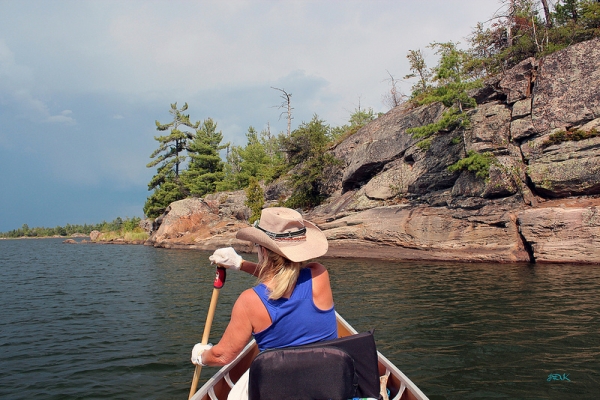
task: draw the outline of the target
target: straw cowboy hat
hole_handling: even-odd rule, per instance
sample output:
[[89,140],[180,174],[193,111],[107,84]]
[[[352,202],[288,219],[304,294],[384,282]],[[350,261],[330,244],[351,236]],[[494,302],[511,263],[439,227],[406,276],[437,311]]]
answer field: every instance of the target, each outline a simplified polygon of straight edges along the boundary
[[294,262],[301,262],[324,255],[328,249],[327,239],[320,229],[310,222],[303,219],[300,213],[292,209],[280,207],[262,209],[260,220],[251,227],[241,229],[236,235],[237,239],[249,241],[269,249],[282,256]]

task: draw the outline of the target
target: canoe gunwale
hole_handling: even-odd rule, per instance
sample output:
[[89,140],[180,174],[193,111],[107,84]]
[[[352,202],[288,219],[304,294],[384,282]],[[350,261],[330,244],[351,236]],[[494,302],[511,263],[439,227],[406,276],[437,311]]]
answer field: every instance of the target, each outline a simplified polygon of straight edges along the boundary
[[[392,397],[391,400],[398,400],[406,397],[410,399],[424,400],[428,400],[428,397],[402,372],[381,353],[377,351],[380,370],[380,376],[385,375],[386,371],[390,371],[388,386],[393,386],[396,390],[396,396]],[[358,332],[340,315],[336,311],[336,315],[338,323],[338,331],[340,327],[346,330],[351,334],[357,334]],[[401,392],[402,387],[404,385],[406,389],[403,395]],[[397,394],[401,394],[398,398]]]

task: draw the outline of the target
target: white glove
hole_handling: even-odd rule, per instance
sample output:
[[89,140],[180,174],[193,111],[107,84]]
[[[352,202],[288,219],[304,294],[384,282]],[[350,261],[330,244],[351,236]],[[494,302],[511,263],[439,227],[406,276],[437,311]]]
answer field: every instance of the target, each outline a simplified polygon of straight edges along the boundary
[[209,258],[212,264],[216,264],[225,268],[230,269],[239,270],[243,261],[242,257],[236,253],[232,247],[225,248],[217,249]]
[[197,343],[194,347],[192,351],[191,357],[191,361],[193,364],[205,366],[207,365],[202,362],[202,356],[203,352],[209,349],[214,345],[210,344],[207,344]]

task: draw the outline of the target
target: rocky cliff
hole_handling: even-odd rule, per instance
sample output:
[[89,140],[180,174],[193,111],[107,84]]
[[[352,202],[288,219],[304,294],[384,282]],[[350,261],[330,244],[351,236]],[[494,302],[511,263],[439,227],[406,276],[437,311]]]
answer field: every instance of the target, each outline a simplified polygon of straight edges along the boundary
[[[600,39],[575,45],[539,60],[529,59],[470,93],[477,101],[477,107],[469,111],[470,127],[440,131],[425,141],[412,138],[407,129],[435,122],[446,109],[439,103],[418,107],[398,106],[369,124],[331,150],[344,163],[334,171],[328,171],[327,201],[305,215],[323,229],[330,242],[329,256],[339,257],[506,262],[567,262],[600,263],[600,103]],[[233,237],[249,213],[243,205],[243,192],[218,194],[174,203],[157,225],[148,243],[157,246],[211,249],[225,244],[248,250]],[[488,178],[481,178],[471,171],[449,171],[449,166],[466,157],[470,151],[487,155],[491,161]],[[267,200],[277,200],[280,191],[267,187]]]

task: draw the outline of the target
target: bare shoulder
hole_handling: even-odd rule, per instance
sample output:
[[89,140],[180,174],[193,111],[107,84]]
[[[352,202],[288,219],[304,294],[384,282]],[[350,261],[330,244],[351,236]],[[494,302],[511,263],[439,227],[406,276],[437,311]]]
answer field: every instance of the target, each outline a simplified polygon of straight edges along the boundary
[[269,314],[262,301],[253,289],[245,289],[240,295],[236,301],[234,309],[239,309],[241,314],[242,312],[249,322],[252,332],[259,332],[267,328],[271,323],[271,319]]
[[256,294],[252,289],[246,289],[240,294],[234,304],[232,311],[232,317],[243,318],[252,321],[256,315],[257,303],[261,301]]
[[254,304],[256,304],[256,302],[260,302],[260,300],[258,296],[255,291],[251,288],[245,290],[241,293],[236,301],[236,305],[238,303],[246,308],[248,308],[252,309]]

